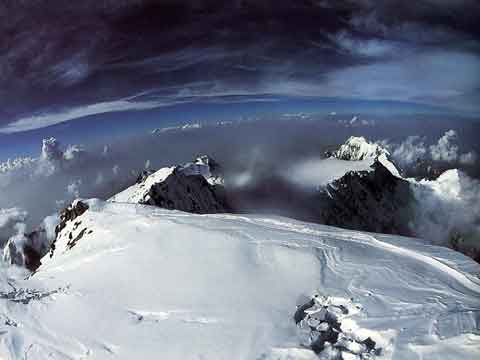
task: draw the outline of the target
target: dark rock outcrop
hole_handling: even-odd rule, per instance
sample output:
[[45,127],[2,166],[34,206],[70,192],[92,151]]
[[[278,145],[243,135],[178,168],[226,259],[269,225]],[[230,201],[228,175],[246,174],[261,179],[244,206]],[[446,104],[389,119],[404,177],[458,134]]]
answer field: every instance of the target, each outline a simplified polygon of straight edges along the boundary
[[[60,220],[59,224],[55,227],[55,237],[57,239],[59,233],[65,228],[68,222],[74,220],[88,210],[89,206],[84,202],[80,200],[75,200],[73,203],[63,210],[60,214]],[[50,249],[50,257],[52,257],[55,250],[55,243],[56,239],[52,242]]]
[[337,226],[352,229],[365,231],[405,235],[411,235],[409,224],[413,212],[411,208],[415,200],[412,191],[408,182],[392,174],[380,161],[376,160],[369,171],[353,171],[349,172],[339,179],[334,181],[321,190],[317,200],[321,209],[320,213],[321,221],[328,225]]
[[204,214],[207,213],[220,213],[228,211],[224,190],[222,185],[212,185],[201,175],[187,175],[177,168],[163,181],[155,184],[150,187],[146,199],[143,203],[169,209],[174,209],[194,213]]

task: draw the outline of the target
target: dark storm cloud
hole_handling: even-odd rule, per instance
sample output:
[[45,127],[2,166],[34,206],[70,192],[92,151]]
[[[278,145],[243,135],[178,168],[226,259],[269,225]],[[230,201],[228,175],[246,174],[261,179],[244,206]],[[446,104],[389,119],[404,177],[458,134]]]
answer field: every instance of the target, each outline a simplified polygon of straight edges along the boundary
[[467,110],[478,110],[480,80],[480,34],[476,23],[480,17],[480,4],[473,0],[454,1],[428,0],[409,2],[394,0],[380,2],[364,0],[352,1],[242,1],[192,0],[188,1],[118,0],[70,2],[58,0],[4,0],[0,7],[0,132],[14,132],[53,124],[89,114],[118,110],[151,108],[201,96],[218,96],[236,94],[253,95],[265,93],[403,100],[445,105]]

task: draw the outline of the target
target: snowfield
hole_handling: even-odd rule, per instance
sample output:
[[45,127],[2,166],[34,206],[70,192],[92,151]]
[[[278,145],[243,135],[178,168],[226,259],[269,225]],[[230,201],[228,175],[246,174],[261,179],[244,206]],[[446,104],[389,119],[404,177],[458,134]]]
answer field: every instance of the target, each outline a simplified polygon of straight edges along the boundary
[[[480,359],[480,265],[461,254],[445,248],[432,246],[415,239],[358,232],[300,222],[280,217],[235,215],[197,215],[140,205],[90,200],[90,209],[67,225],[59,235],[53,257],[46,256],[37,272],[25,280],[11,268],[1,281],[0,359],[319,359]],[[328,344],[316,355],[311,349],[314,338],[329,326],[336,323],[338,327],[338,341],[334,347]],[[323,307],[335,314],[335,320],[327,319]],[[310,301],[312,306],[296,308]],[[375,351],[366,353],[373,346]]]

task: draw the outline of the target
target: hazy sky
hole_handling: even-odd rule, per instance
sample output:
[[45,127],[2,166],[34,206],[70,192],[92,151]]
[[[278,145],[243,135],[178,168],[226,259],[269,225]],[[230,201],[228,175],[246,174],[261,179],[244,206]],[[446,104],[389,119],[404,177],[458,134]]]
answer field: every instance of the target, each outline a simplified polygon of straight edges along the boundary
[[410,1],[396,0],[374,1],[366,0],[346,1],[196,0],[95,0],[73,1],[7,0],[0,3],[0,133],[16,133],[62,123],[83,117],[120,111],[147,111],[168,105],[202,101],[227,102],[281,95],[384,100],[420,103],[477,113],[480,109],[480,29],[477,25],[480,14],[480,3],[476,0],[426,0]]

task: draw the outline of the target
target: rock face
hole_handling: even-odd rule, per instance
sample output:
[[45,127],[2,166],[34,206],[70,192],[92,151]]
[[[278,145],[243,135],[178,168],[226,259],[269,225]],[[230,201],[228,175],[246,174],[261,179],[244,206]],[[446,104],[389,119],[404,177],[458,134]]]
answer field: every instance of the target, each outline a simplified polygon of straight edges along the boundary
[[195,213],[212,213],[225,212],[227,208],[220,192],[216,187],[208,183],[206,179],[200,175],[187,175],[177,168],[163,181],[152,185],[148,191],[147,195],[142,203],[169,209],[175,209]]
[[411,207],[414,201],[414,197],[408,182],[394,175],[379,160],[375,160],[371,171],[352,171],[331,183],[321,190],[318,201],[322,205],[321,218],[325,224],[359,230],[404,235],[410,235],[411,233],[408,226],[412,212]]
[[71,221],[80,216],[86,211],[87,211],[89,207],[86,203],[82,201],[77,199],[60,213],[60,222],[57,226],[55,230],[56,235],[65,227],[67,222]]
[[413,212],[411,208],[414,204],[415,198],[408,181],[402,179],[396,167],[389,159],[389,152],[377,144],[369,143],[364,137],[351,137],[332,155],[340,159],[354,161],[372,159],[371,170],[361,171],[351,171],[321,189],[317,200],[320,205],[320,217],[322,222],[329,225],[365,231],[395,234],[408,236],[412,234],[409,228],[409,224]]
[[112,197],[109,201],[144,204],[195,213],[219,213],[228,211],[229,207],[227,203],[220,168],[214,161],[207,156],[201,156],[193,162],[182,165],[163,168],[151,174],[143,173],[137,180],[136,184]]
[[87,203],[77,199],[60,213],[60,220],[59,224],[55,227],[55,239],[52,243],[50,247],[50,257],[52,257],[56,247],[56,241],[60,232],[66,227],[68,222],[75,220],[76,218],[80,216],[87,211],[89,207]]

